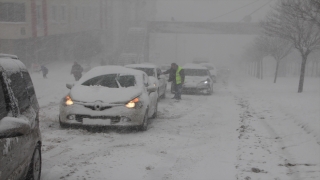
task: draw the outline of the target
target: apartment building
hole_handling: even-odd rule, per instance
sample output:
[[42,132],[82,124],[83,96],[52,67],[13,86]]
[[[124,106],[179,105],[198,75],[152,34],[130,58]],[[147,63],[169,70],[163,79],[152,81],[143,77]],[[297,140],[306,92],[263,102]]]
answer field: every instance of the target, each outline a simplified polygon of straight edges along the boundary
[[0,0],[0,53],[17,54],[23,62],[29,66],[33,63],[49,63],[53,61],[74,61],[72,60],[84,61],[94,55],[102,52],[107,56],[112,56],[121,50],[129,27],[146,27],[147,21],[152,20],[155,16],[155,0]]

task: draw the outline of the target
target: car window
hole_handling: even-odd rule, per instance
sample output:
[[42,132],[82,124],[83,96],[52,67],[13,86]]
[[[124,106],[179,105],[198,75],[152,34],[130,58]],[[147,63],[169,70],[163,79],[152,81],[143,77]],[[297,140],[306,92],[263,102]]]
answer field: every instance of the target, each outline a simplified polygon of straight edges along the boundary
[[154,72],[154,68],[137,68],[139,67],[133,69],[135,69],[140,70],[144,72],[149,76],[155,76]]
[[159,77],[162,73],[162,72],[158,67],[157,69],[157,76]]
[[143,82],[146,88],[148,85],[148,78],[144,73],[143,76]]
[[186,76],[206,76],[208,75],[208,71],[205,69],[184,69],[185,75]]
[[18,105],[20,110],[20,112],[22,112],[27,109],[30,105],[29,97],[27,91],[26,84],[20,72],[16,73],[14,73],[10,76],[11,84],[11,88],[13,92],[15,97],[18,101]]
[[0,82],[0,121],[3,118],[7,116],[8,112],[7,105],[5,98],[5,96],[2,85],[2,83],[3,85],[2,80],[0,80],[1,84]]
[[23,77],[25,81],[28,94],[30,95],[28,96],[32,96],[35,95],[35,92],[33,84],[30,76],[29,73],[25,72],[23,72]]
[[87,86],[102,86],[112,88],[126,87],[135,86],[136,82],[135,80],[135,76],[131,75],[125,75],[113,74],[109,74],[107,75],[103,75],[95,77],[84,82],[82,85]]

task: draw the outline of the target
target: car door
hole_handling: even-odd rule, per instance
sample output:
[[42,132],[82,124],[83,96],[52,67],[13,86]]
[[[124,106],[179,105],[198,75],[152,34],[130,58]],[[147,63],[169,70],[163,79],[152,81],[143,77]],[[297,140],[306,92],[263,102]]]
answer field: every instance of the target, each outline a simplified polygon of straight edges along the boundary
[[[149,106],[148,117],[151,117],[154,113],[158,97],[157,91],[153,92],[148,92],[149,100]],[[148,83],[148,85],[152,84],[149,79],[149,77],[144,75],[145,77],[143,78],[147,79]]]
[[23,136],[15,135],[15,133],[11,131],[7,131],[10,129],[6,125],[8,124],[6,120],[12,114],[8,112],[15,111],[15,103],[13,103],[8,93],[10,93],[10,90],[7,85],[4,81],[2,74],[0,77],[0,85],[1,83],[0,90],[0,153],[0,179],[18,179],[25,175],[26,169],[26,164],[29,165],[24,155],[21,150],[24,146],[25,142]]
[[209,70],[207,70],[208,78],[210,81],[209,81],[211,89],[213,86],[214,80],[212,79],[211,74]]
[[160,96],[164,94],[166,89],[165,85],[166,85],[165,83],[165,79],[163,78],[161,78],[161,70],[158,68],[156,69],[157,73],[157,78],[159,82],[159,90],[160,90],[159,94],[160,92],[159,96]]

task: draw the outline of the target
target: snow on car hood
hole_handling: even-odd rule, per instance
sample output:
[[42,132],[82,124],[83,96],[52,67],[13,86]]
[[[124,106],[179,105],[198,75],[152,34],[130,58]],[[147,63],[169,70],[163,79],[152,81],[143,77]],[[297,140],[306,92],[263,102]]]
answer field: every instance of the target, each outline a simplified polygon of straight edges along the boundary
[[208,77],[206,76],[185,76],[185,79],[184,86],[195,87],[197,86],[197,84],[208,79]]
[[111,88],[100,86],[87,86],[79,85],[73,87],[70,92],[70,98],[76,101],[86,102],[90,102],[101,101],[105,103],[125,103],[129,101],[142,94],[142,90],[136,87],[120,88]]

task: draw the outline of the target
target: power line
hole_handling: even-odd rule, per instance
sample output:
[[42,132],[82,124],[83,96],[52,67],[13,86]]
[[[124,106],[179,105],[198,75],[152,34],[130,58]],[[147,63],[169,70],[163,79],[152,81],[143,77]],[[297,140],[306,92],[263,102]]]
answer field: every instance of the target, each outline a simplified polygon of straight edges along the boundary
[[207,22],[214,20],[221,17],[229,14],[234,12],[238,10],[246,7],[259,1],[260,0],[255,0],[257,1],[252,2],[240,7],[235,9],[231,11],[216,17],[208,20]]
[[253,11],[253,12],[246,16],[241,20],[240,21],[240,22],[244,20],[244,18],[250,16],[262,8],[274,0],[269,0],[269,1],[260,7]]

